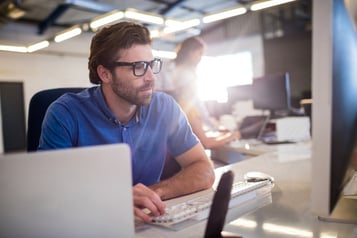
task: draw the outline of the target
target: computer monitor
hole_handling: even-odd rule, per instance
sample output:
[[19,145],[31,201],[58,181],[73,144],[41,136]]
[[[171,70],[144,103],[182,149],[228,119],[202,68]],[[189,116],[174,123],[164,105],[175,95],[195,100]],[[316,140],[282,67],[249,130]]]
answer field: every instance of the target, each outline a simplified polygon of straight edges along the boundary
[[[356,162],[353,158],[356,154],[357,138],[357,66],[357,35],[356,26],[348,10],[352,1],[336,0],[315,0],[313,7],[313,70],[312,137],[312,188],[311,192],[312,206],[312,211],[322,220],[337,222],[357,223],[357,200],[344,195],[345,183],[357,183],[357,179],[353,180],[353,174],[355,174]],[[350,191],[350,195],[357,195],[356,191]]]
[[286,114],[289,112],[291,104],[290,91],[290,84],[289,75],[286,71],[285,73],[281,73],[269,75],[266,75],[262,77],[256,78],[253,80],[252,89],[253,107],[256,109],[269,110],[271,118],[277,117],[281,114]]

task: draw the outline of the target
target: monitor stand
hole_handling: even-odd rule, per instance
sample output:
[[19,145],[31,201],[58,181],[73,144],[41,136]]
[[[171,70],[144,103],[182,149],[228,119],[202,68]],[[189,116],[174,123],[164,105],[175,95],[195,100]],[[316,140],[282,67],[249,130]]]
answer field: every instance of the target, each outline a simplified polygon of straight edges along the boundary
[[272,119],[276,119],[281,118],[281,116],[277,114],[278,113],[274,110],[269,110],[269,118]]
[[323,216],[318,216],[319,220],[329,222],[341,223],[352,224],[357,224],[357,196],[354,198],[349,198],[342,196],[339,200],[335,208],[332,213],[328,216],[327,217]]
[[320,215],[319,219],[323,221],[340,223],[357,224],[357,172],[356,170],[353,174],[353,175],[349,181],[346,185],[343,191],[343,194],[339,199],[332,213],[327,217],[321,217]]

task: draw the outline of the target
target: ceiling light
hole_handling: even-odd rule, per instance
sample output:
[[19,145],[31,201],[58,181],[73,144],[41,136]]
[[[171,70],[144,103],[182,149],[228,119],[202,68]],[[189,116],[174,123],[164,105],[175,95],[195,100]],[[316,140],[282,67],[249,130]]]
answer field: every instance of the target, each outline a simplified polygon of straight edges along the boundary
[[25,15],[26,13],[25,11],[19,8],[13,3],[9,3],[6,10],[7,10],[7,16],[12,19],[18,19]]
[[165,25],[167,25],[168,26],[164,28],[163,32],[166,34],[167,34],[179,31],[184,30],[200,25],[201,22],[200,19],[193,19],[182,22],[183,21],[167,20],[166,19]]
[[160,37],[160,31],[158,30],[150,30],[150,36],[151,38],[155,38]]
[[165,22],[165,26],[170,27],[178,26],[178,25],[182,24],[182,22],[177,20],[169,19],[168,18]]
[[23,46],[19,46],[7,45],[0,45],[0,51],[6,51],[15,52],[26,53],[27,51],[27,47]]
[[164,18],[159,15],[154,14],[145,12],[137,11],[139,10],[128,8],[125,12],[125,17],[131,19],[138,20],[144,22],[156,24],[160,25],[164,24]]
[[26,13],[26,12],[20,9],[16,8],[17,9],[14,9],[10,12],[8,13],[8,17],[10,17],[10,18],[15,20],[20,18],[24,16]]
[[193,36],[200,35],[201,31],[199,28],[189,28],[191,29],[187,29],[186,32],[188,34]]
[[124,13],[121,11],[114,10],[106,14],[100,16],[96,18],[92,21],[90,22],[90,26],[92,29],[96,29],[104,25],[114,22],[123,18],[124,17]]
[[41,49],[45,48],[49,46],[49,41],[45,40],[46,41],[40,41],[42,42],[35,43],[27,47],[27,51],[30,53]]
[[278,5],[294,1],[296,0],[271,0],[269,1],[265,1],[253,4],[250,6],[250,10],[254,11],[259,10],[266,8],[272,7]]
[[82,31],[80,27],[76,26],[62,32],[55,36],[54,41],[58,43],[63,41],[74,37],[82,33]]
[[223,11],[218,13],[212,14],[206,16],[202,18],[203,23],[208,23],[224,19],[232,17],[239,15],[245,14],[247,11],[245,7],[239,7],[237,8],[231,9]]

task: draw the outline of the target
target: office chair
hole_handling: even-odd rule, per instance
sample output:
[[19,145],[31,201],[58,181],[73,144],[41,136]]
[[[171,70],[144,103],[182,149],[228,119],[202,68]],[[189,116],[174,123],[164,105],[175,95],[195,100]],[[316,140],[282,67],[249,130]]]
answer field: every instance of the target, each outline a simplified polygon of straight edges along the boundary
[[28,152],[32,151],[36,151],[39,143],[39,139],[41,134],[41,130],[42,122],[48,107],[50,104],[65,93],[70,92],[75,93],[79,92],[85,88],[79,87],[73,87],[69,88],[60,88],[48,89],[38,92],[30,99],[29,107],[27,137],[27,150]]
[[229,202],[231,197],[231,191],[233,183],[234,175],[232,171],[226,171],[221,177],[214,196],[213,199],[205,231],[204,238],[241,238],[241,236],[229,235],[222,235],[223,227],[224,229],[225,220],[228,209]]

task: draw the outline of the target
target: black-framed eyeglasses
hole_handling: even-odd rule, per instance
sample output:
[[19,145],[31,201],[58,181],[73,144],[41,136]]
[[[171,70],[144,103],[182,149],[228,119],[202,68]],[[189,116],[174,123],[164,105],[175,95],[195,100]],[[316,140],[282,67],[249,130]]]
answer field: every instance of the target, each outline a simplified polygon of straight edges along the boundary
[[147,71],[149,65],[151,69],[154,74],[158,74],[161,70],[162,66],[162,59],[158,58],[155,58],[151,61],[147,61],[127,62],[114,62],[109,65],[109,67],[132,66],[133,74],[138,77],[145,75],[145,74]]

